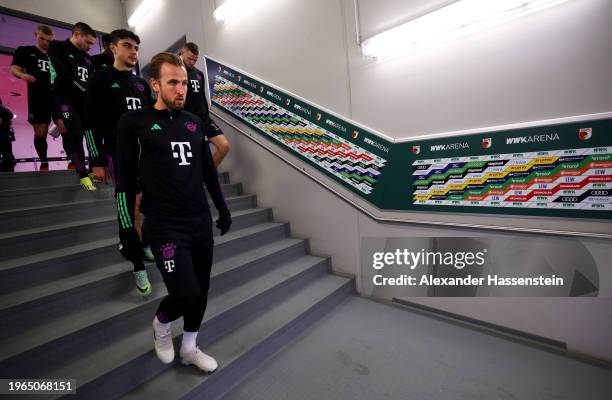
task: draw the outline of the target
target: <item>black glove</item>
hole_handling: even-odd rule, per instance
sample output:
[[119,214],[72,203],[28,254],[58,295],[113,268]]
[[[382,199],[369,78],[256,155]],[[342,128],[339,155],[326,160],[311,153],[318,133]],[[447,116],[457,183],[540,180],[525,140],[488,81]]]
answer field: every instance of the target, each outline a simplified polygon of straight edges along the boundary
[[131,229],[126,231],[120,231],[120,240],[119,249],[124,258],[133,263],[137,267],[145,267],[142,259],[143,253],[139,237],[135,229]]
[[220,230],[220,234],[223,235],[228,232],[232,223],[231,215],[228,209],[224,208],[219,210],[219,217],[216,222],[216,227]]

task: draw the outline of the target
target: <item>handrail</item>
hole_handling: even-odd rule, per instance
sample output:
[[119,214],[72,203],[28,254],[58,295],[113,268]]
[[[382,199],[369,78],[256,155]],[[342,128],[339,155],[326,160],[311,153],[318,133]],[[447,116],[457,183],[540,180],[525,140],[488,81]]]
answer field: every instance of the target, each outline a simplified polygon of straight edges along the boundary
[[457,222],[422,220],[406,218],[388,217],[381,216],[374,213],[344,194],[335,189],[317,176],[311,173],[305,168],[299,165],[288,157],[276,150],[272,145],[256,139],[257,135],[249,133],[232,121],[225,115],[216,111],[216,106],[213,105],[210,110],[211,113],[228,125],[291,166],[317,183],[371,218],[379,222],[388,223],[403,223],[452,227],[506,231],[541,234],[550,234],[560,236],[571,236],[588,237],[604,239],[612,239],[612,234],[574,231],[536,228],[492,225],[472,224]]

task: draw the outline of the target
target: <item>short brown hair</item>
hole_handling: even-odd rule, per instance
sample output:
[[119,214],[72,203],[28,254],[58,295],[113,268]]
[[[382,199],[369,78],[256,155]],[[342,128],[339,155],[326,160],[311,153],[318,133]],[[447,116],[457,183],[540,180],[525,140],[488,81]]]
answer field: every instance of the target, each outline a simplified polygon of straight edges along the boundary
[[39,32],[49,36],[53,36],[54,34],[52,30],[49,26],[43,25],[39,25],[37,28],[37,32]]
[[188,42],[183,45],[183,49],[187,49],[188,50],[195,55],[199,55],[199,49],[198,45],[192,42]]
[[166,63],[177,66],[182,67],[184,66],[183,62],[181,58],[175,54],[167,52],[161,52],[152,57],[150,64],[150,77],[157,80],[160,78],[160,73],[162,65]]
[[83,22],[77,22],[73,27],[72,32],[78,32],[83,35],[96,37],[97,36],[95,31],[87,24]]

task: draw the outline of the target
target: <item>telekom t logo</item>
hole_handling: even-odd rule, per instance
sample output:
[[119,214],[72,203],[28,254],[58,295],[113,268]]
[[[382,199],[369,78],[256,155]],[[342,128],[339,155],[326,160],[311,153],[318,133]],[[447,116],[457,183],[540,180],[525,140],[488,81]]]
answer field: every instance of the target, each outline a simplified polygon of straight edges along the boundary
[[127,109],[130,110],[136,110],[141,108],[141,100],[138,98],[130,97],[126,97]]
[[194,93],[199,92],[200,84],[201,83],[197,80],[190,80]]
[[48,72],[49,70],[49,62],[46,60],[38,59],[38,66],[41,72]]
[[[187,159],[192,157],[191,146],[190,142],[171,142],[171,147],[173,151],[173,157],[182,161],[178,165],[190,165]],[[178,147],[178,152],[173,150]]]
[[175,265],[175,264],[174,260],[166,260],[168,261],[164,261],[164,267],[166,271],[166,272],[170,273],[174,271]]
[[87,82],[88,76],[88,71],[86,68],[79,66],[78,67],[78,75],[81,81],[86,82]]

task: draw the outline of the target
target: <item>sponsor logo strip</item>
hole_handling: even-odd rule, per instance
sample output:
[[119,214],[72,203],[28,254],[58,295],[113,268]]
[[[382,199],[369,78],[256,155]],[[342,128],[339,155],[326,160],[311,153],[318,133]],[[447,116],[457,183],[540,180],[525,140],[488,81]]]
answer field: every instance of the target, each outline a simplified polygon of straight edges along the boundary
[[[218,75],[216,75],[212,99],[214,103],[255,127],[287,148],[299,154],[312,162],[330,174],[335,176],[365,194],[371,194],[387,162],[388,161],[328,130],[314,124],[290,110],[296,110],[304,114],[306,109],[296,104],[285,109],[263,98],[256,93],[231,82]],[[341,125],[328,119],[325,124],[337,129]]]
[[434,205],[531,208],[608,210],[612,210],[612,148],[571,149],[540,152],[461,157],[449,159],[417,160],[413,164],[413,205]]

